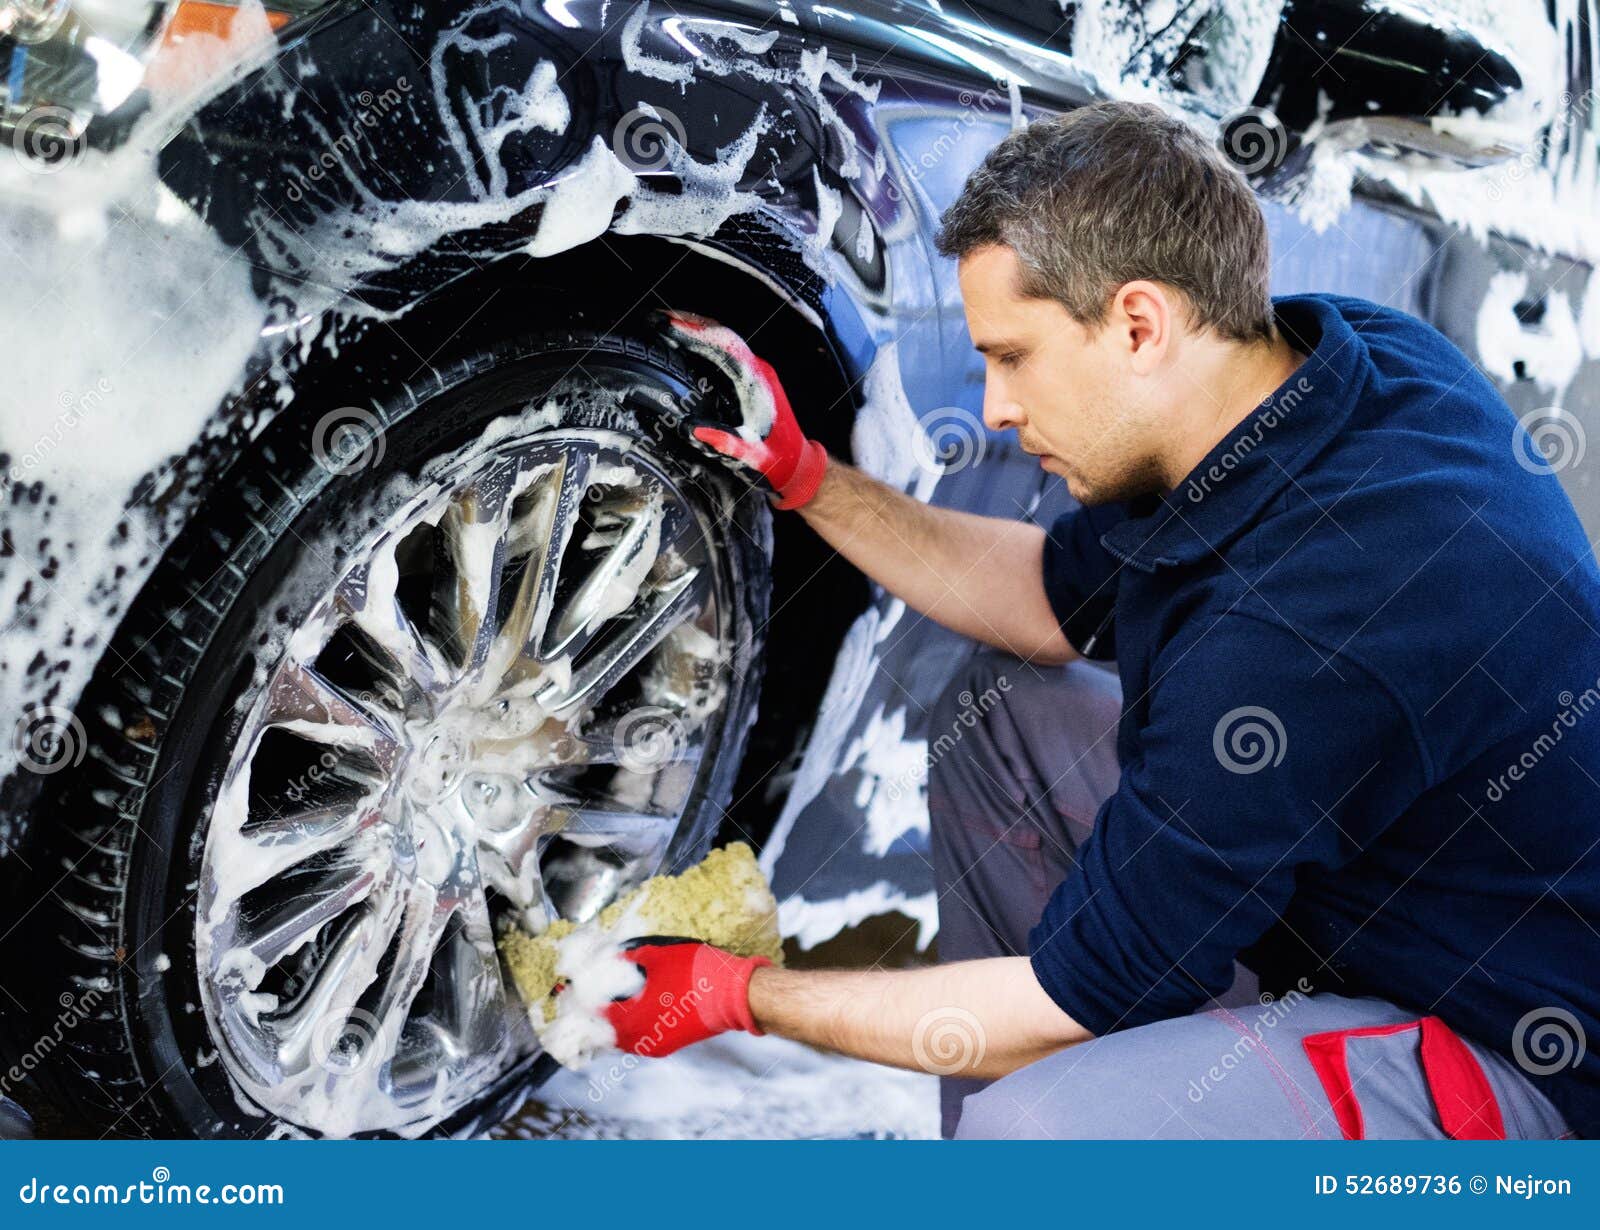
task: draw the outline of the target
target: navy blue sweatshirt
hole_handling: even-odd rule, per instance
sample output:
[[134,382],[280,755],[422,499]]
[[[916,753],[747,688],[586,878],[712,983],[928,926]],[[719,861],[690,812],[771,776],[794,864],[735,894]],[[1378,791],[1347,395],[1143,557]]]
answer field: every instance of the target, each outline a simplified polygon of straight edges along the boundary
[[[1166,498],[1069,512],[1051,527],[1045,557],[1046,591],[1069,639],[1091,656],[1116,658],[1125,702],[1117,737],[1122,779],[1030,937],[1031,961],[1043,987],[1066,1012],[1096,1035],[1187,1013],[1229,985],[1236,956],[1270,983],[1391,999],[1517,1059],[1581,1135],[1600,1135],[1600,570],[1568,498],[1502,398],[1457,348],[1419,319],[1360,299],[1307,294],[1274,301],[1280,330],[1308,359]],[[1574,1038],[1562,1053],[1547,1025]]]

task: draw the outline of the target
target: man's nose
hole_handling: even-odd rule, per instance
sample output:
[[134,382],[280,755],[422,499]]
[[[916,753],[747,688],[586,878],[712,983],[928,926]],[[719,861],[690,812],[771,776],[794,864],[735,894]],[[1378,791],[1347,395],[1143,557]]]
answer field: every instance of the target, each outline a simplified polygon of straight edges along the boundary
[[1010,398],[1004,386],[992,380],[986,383],[983,407],[983,418],[986,426],[994,432],[1020,427],[1025,418],[1021,406]]

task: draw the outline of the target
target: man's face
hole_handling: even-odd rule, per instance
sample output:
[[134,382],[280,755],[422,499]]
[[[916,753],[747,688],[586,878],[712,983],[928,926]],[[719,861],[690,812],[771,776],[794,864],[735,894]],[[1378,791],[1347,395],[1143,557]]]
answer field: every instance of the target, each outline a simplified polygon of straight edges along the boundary
[[1022,267],[1012,247],[995,244],[975,249],[960,260],[958,274],[970,336],[986,362],[983,420],[992,430],[1016,429],[1023,449],[1040,457],[1043,468],[1064,478],[1073,497],[1086,505],[1126,499],[1161,489],[1153,444],[1161,417],[1152,404],[1150,384],[1130,357],[1128,334],[1112,322],[1092,332],[1076,322],[1056,300],[1024,297],[1017,292]]

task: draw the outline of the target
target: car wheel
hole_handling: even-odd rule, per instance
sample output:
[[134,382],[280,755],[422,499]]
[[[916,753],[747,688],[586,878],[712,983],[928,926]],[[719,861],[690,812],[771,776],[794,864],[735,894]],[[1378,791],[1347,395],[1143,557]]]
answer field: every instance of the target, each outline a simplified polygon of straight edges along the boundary
[[71,869],[39,912],[36,1003],[85,1005],[49,1070],[51,1090],[101,1127],[124,1134],[357,1135],[469,1131],[498,1114],[549,1070],[494,949],[498,929],[589,917],[647,875],[696,861],[714,840],[756,704],[771,545],[767,508],[682,443],[677,415],[729,413],[677,352],[655,340],[576,332],[504,345],[456,362],[377,406],[281,417],[164,561],[121,627],[101,672],[79,709],[93,753],[41,822],[55,864]]

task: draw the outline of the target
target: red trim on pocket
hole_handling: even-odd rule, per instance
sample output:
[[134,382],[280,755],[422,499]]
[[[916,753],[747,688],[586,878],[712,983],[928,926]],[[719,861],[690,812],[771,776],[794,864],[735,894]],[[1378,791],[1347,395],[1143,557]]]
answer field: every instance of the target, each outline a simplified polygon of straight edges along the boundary
[[1364,1120],[1350,1080],[1345,1041],[1350,1037],[1383,1036],[1416,1028],[1419,1022],[1405,1022],[1387,1026],[1361,1027],[1309,1035],[1302,1039],[1302,1044],[1329,1100],[1345,1141],[1364,1139]]
[[1422,1064],[1442,1126],[1448,1136],[1458,1140],[1502,1140],[1506,1138],[1504,1123],[1497,1100],[1479,1061],[1459,1036],[1438,1017],[1423,1018],[1420,1051]]
[[1344,1140],[1365,1140],[1363,1116],[1349,1076],[1346,1042],[1350,1037],[1384,1036],[1420,1028],[1419,1052],[1422,1070],[1442,1128],[1451,1139],[1505,1139],[1504,1125],[1498,1103],[1477,1058],[1455,1032],[1438,1017],[1432,1016],[1409,1022],[1330,1031],[1302,1038],[1302,1046],[1328,1097]]

